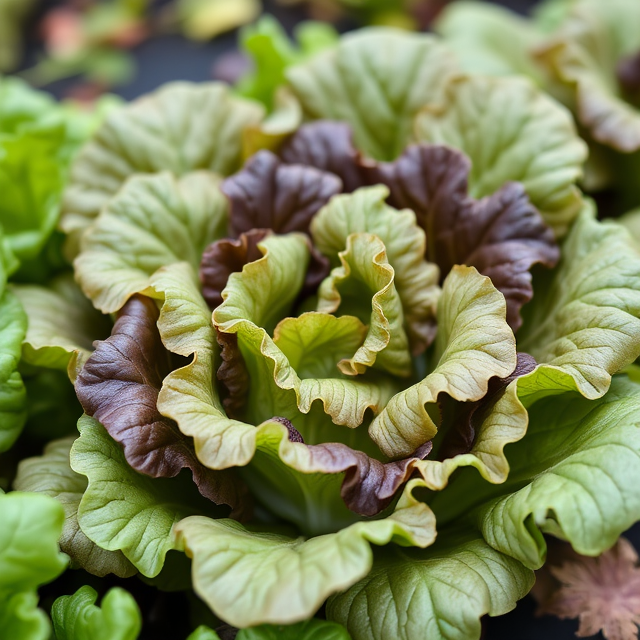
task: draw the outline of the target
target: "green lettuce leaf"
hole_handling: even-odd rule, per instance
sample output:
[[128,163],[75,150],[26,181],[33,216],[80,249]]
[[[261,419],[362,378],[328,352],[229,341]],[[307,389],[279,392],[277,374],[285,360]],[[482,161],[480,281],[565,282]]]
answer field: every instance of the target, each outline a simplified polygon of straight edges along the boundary
[[339,266],[339,254],[346,246],[349,235],[353,233],[366,232],[378,236],[384,244],[387,259],[394,271],[394,285],[401,299],[408,334],[411,340],[413,354],[419,353],[431,343],[435,334],[435,318],[437,301],[440,291],[438,286],[439,268],[425,260],[426,242],[424,231],[417,225],[414,213],[408,210],[397,211],[383,203],[390,193],[387,188],[379,186],[357,190],[352,194],[335,197],[312,219],[311,232],[315,246],[332,261],[332,266]]
[[586,144],[578,137],[570,113],[527,80],[520,78],[497,78],[472,76],[456,79],[447,86],[446,99],[443,104],[427,107],[418,114],[416,121],[416,136],[420,142],[444,144],[460,149],[471,159],[472,165],[469,177],[469,194],[476,198],[491,195],[509,181],[522,182],[531,201],[539,210],[546,222],[560,238],[564,235],[579,212],[583,200],[575,182],[582,176],[581,167],[587,156]]
[[48,497],[29,493],[13,492],[6,495],[0,495],[0,570],[0,637],[21,640],[48,640],[50,633],[50,622],[44,611],[37,608],[38,600],[36,591],[40,586],[53,580],[64,571],[67,565],[67,557],[59,551],[57,541],[63,525],[64,517],[62,507],[54,500]]
[[423,380],[394,396],[369,428],[370,435],[384,453],[390,457],[408,455],[437,434],[437,428],[427,409],[427,405],[436,403],[439,394],[444,393],[461,402],[478,400],[486,394],[490,378],[495,376],[503,378],[511,374],[516,366],[515,338],[506,321],[506,303],[503,295],[496,290],[488,277],[479,275],[475,268],[455,266],[445,280],[437,311],[438,329],[433,357],[435,367]]
[[169,479],[156,479],[137,473],[127,465],[121,447],[109,437],[102,425],[84,415],[78,422],[80,437],[74,442],[70,456],[71,466],[74,471],[87,477],[88,485],[80,501],[77,513],[79,526],[87,537],[104,550],[121,552],[144,576],[155,577],[161,572],[168,551],[177,547],[172,527],[183,518],[190,515],[215,512],[215,505],[201,497],[187,476]]
[[169,171],[178,176],[204,169],[223,175],[229,175],[239,169],[242,163],[242,134],[246,127],[259,123],[263,117],[263,109],[260,105],[234,97],[225,85],[218,83],[189,84],[183,81],[169,84],[129,105],[110,114],[92,138],[77,156],[72,167],[69,185],[65,193],[61,228],[70,235],[70,252],[76,254],[80,235],[127,179],[137,173],[154,173]]
[[[571,7],[566,19],[538,56],[556,80],[569,89],[571,102],[575,105],[578,120],[594,140],[624,153],[640,150],[640,111],[637,107],[636,97],[637,85],[637,64],[634,60],[640,48],[640,34],[634,26],[640,21],[640,4],[623,0],[614,0],[605,6],[597,0],[576,0]],[[627,91],[624,64],[626,60],[630,61],[630,86]]]
[[277,90],[285,81],[285,72],[287,68],[322,50],[334,46],[338,41],[338,34],[331,24],[320,22],[301,22],[294,30],[294,41],[290,40],[282,25],[272,16],[264,15],[259,21],[244,28],[240,34],[240,47],[253,60],[254,68],[237,81],[235,88],[240,95],[258,100],[268,108],[272,109]]
[[55,279],[46,287],[34,285],[15,285],[12,289],[25,311],[28,323],[27,331],[22,348],[22,360],[31,365],[56,369],[67,370],[72,382],[93,350],[92,344],[95,339],[103,338],[109,331],[109,320],[96,311],[77,286],[71,274],[64,274]]
[[456,69],[454,56],[432,36],[412,34],[388,28],[369,28],[342,37],[337,47],[321,52],[308,61],[287,69],[286,76],[295,94],[301,102],[305,111],[312,117],[347,121],[353,129],[356,146],[366,154],[380,160],[391,160],[398,156],[411,138],[413,117],[426,104],[440,101],[443,97],[444,87]]
[[57,155],[59,149],[65,142],[65,126],[58,126],[48,129],[22,132],[19,136],[0,136],[0,190],[3,196],[0,202],[0,219],[12,250],[18,258],[27,260],[35,258],[42,249],[53,231],[58,220],[61,195],[64,184],[65,170]]
[[24,425],[27,415],[27,401],[26,392],[22,378],[18,370],[22,343],[27,329],[27,319],[19,301],[14,294],[9,291],[4,291],[0,298],[0,452],[8,450],[18,437]]
[[[238,345],[249,372],[250,379],[261,382],[250,386],[244,418],[247,422],[258,424],[275,416],[287,418],[296,424],[298,419],[303,419],[300,413],[307,414],[316,400],[322,401],[325,413],[331,417],[334,423],[354,428],[361,424],[366,410],[380,411],[393,392],[393,386],[383,378],[372,379],[341,375],[337,367],[333,376],[325,378],[301,378],[293,368],[285,355],[269,335],[269,329],[275,328],[274,337],[280,333],[274,322],[287,313],[301,286],[309,253],[306,238],[298,233],[285,236],[271,236],[259,244],[265,253],[262,259],[246,265],[242,272],[232,274],[223,295],[224,303],[214,311],[214,325],[221,333],[238,335]],[[316,321],[316,316],[306,314],[293,324],[298,327],[306,325],[305,334],[313,327],[317,332],[313,340],[326,344],[331,341],[338,326]],[[304,351],[304,344],[298,347],[298,352]],[[233,458],[244,455],[238,451]]]
[[392,541],[405,546],[426,546],[434,540],[433,522],[428,507],[413,497],[412,492],[418,481],[410,482],[392,514],[385,519],[360,522],[338,532],[308,539],[288,537],[271,533],[253,533],[234,521],[192,517],[184,519],[176,527],[178,538],[193,561],[193,582],[195,591],[220,618],[235,626],[245,627],[263,623],[291,623],[311,617],[329,594],[346,588],[369,572],[372,562],[370,544],[385,545]]
[[[478,508],[475,518],[486,540],[496,549],[517,559],[530,568],[537,569],[543,564],[546,554],[546,545],[542,533],[548,533],[570,542],[575,550],[582,555],[596,556],[612,546],[623,532],[640,518],[640,498],[635,489],[640,481],[640,438],[638,434],[637,419],[640,403],[640,386],[621,376],[616,376],[608,393],[602,399],[589,401],[574,393],[542,399],[529,409],[530,421],[527,438],[509,448],[511,471],[504,495]],[[463,491],[462,482],[455,491]]]
[[314,618],[297,624],[287,626],[281,625],[276,626],[270,625],[261,625],[248,629],[241,629],[237,636],[237,640],[352,640],[345,628],[336,623]]
[[[345,628],[333,622],[313,618],[313,619],[291,625],[261,625],[247,629],[241,629],[236,636],[236,640],[352,640]],[[192,633],[187,640],[220,640],[219,635],[206,626],[201,626]]]
[[49,94],[34,90],[25,82],[18,77],[0,77],[0,134],[2,138],[19,133],[30,128],[46,119],[51,112],[55,111],[56,103]]
[[532,49],[541,42],[542,35],[536,23],[500,6],[472,0],[463,0],[448,5],[438,17],[434,26],[436,31],[445,39],[447,45],[456,53],[463,71],[470,74],[499,76],[516,74],[526,76],[543,85],[545,79],[543,73],[533,58]]
[[481,634],[481,617],[487,614],[493,616],[502,615],[515,608],[516,601],[526,595],[533,585],[535,575],[519,562],[493,549],[480,538],[465,534],[441,532],[442,541],[427,550],[400,549],[389,547],[376,554],[372,571],[362,580],[343,593],[332,597],[328,602],[327,617],[345,625],[354,640],[385,640],[392,637],[401,640],[417,640],[421,638],[432,640],[447,640],[478,639]]
[[84,292],[97,307],[107,314],[119,310],[130,296],[139,292],[149,292],[149,278],[159,267],[176,262],[187,261],[197,270],[204,248],[210,243],[226,234],[228,203],[219,188],[219,180],[216,175],[208,172],[194,172],[177,179],[167,172],[151,176],[137,176],[131,179],[110,202],[87,231],[82,242],[80,255],[75,260],[76,276]]
[[29,458],[21,461],[14,484],[16,490],[43,494],[56,499],[63,507],[65,514],[65,521],[59,541],[61,549],[71,557],[72,566],[83,568],[88,572],[101,577],[111,573],[123,578],[133,576],[137,571],[120,551],[109,551],[98,546],[85,535],[78,523],[78,507],[88,484],[86,477],[77,473],[71,469],[69,457],[70,450],[76,438],[74,436],[50,442],[40,457]]
[[57,597],[52,608],[52,617],[56,640],[137,640],[142,624],[141,614],[134,598],[124,589],[117,587],[112,588],[104,595],[100,606],[96,606],[97,593],[91,586],[82,586],[74,595]]
[[640,259],[630,235],[619,225],[609,222],[601,223],[596,220],[592,204],[587,204],[563,244],[561,261],[556,270],[541,275],[534,289],[539,293],[525,310],[523,327],[518,335],[518,348],[530,353],[540,365],[535,371],[521,379],[518,384],[519,395],[526,407],[545,395],[573,390],[592,400],[601,396],[608,390],[612,375],[635,360],[640,354]]
[[368,367],[376,367],[393,375],[407,377],[412,373],[412,365],[407,336],[404,327],[404,317],[401,300],[394,284],[395,269],[388,262],[384,243],[377,236],[367,233],[355,233],[348,236],[345,250],[339,253],[342,265],[334,269],[328,278],[324,280],[318,292],[318,311],[322,313],[350,315],[360,319],[368,328],[364,342],[352,356],[339,361],[338,366],[344,374],[353,376],[364,373]]

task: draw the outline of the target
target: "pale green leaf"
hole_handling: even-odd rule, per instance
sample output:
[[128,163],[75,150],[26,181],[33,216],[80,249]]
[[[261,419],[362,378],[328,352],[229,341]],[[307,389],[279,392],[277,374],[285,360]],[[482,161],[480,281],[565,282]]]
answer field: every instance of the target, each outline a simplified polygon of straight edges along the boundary
[[394,271],[394,285],[401,299],[408,333],[412,343],[412,351],[416,352],[425,348],[431,341],[435,332],[435,313],[440,290],[438,286],[439,271],[437,266],[425,260],[426,242],[424,231],[417,225],[414,213],[409,210],[398,211],[384,203],[389,193],[385,186],[358,189],[352,194],[336,196],[314,217],[311,226],[312,237],[317,248],[329,258],[336,267],[339,263],[338,255],[346,246],[348,236],[353,233],[366,232],[378,236],[384,244],[387,259]]
[[220,83],[196,83],[176,82],[164,86],[160,89],[109,115],[104,123],[78,155],[73,165],[69,185],[65,194],[62,227],[65,232],[72,235],[71,249],[77,251],[79,236],[127,179],[136,173],[154,173],[168,170],[177,176],[203,169],[229,176],[242,166],[242,136],[245,128],[260,122],[263,116],[263,108],[259,105],[233,96],[229,88]]
[[480,538],[442,532],[443,541],[426,550],[404,550],[389,548],[377,553],[372,572],[344,593],[331,597],[327,610],[328,617],[346,626],[354,640],[425,640],[478,640],[481,636],[481,617],[487,614],[493,616],[502,615],[515,608],[516,602],[530,590],[534,581],[533,571],[527,569],[519,562],[493,549]]
[[56,499],[63,507],[65,514],[65,521],[59,541],[61,549],[69,555],[74,566],[82,568],[94,575],[102,576],[113,573],[121,577],[129,577],[135,574],[136,570],[120,551],[110,551],[103,549],[90,540],[80,528],[78,521],[78,507],[88,484],[86,477],[73,471],[70,466],[69,453],[75,437],[70,437],[48,443],[41,457],[29,458],[21,461],[14,484],[15,490],[40,493]]
[[628,233],[617,224],[596,221],[592,206],[586,206],[563,245],[561,262],[553,272],[544,274],[536,284],[536,298],[526,307],[524,324],[518,335],[518,348],[531,354],[540,365],[536,370],[518,382],[519,396],[527,406],[540,397],[569,390],[578,391],[590,400],[602,396],[608,389],[612,375],[635,360],[640,353],[640,258]]
[[411,374],[412,365],[407,336],[404,327],[404,317],[401,299],[394,285],[395,270],[388,262],[384,243],[377,236],[366,233],[356,233],[348,236],[345,250],[338,253],[342,265],[334,269],[321,285],[318,294],[318,312],[325,313],[357,316],[368,328],[364,342],[353,355],[340,361],[337,365],[344,374],[353,376],[364,373],[371,366],[398,376],[406,377]]
[[400,154],[412,137],[412,124],[415,114],[427,104],[440,101],[443,97],[444,87],[456,69],[454,56],[432,35],[414,34],[389,28],[378,27],[365,29],[343,36],[337,46],[320,53],[306,62],[288,69],[286,75],[296,95],[300,100],[306,112],[312,117],[345,121],[351,125],[357,147],[366,154],[381,160],[392,160]]
[[[640,431],[637,426],[640,409],[640,386],[621,376],[615,378],[608,393],[600,400],[588,400],[575,393],[541,399],[529,409],[530,421],[526,438],[508,449],[511,470],[507,484],[503,486],[503,496],[479,508],[476,517],[485,538],[493,547],[536,569],[543,564],[547,550],[542,533],[548,533],[569,541],[579,554],[593,556],[598,555],[613,545],[621,534],[640,518],[640,497],[636,489],[640,481]],[[458,496],[465,493],[464,485],[457,488]],[[465,509],[464,500],[458,503],[458,508]]]
[[435,367],[422,381],[395,395],[372,424],[369,431],[372,438],[387,456],[396,457],[409,455],[436,434],[437,428],[429,414],[426,405],[436,403],[438,394],[446,393],[454,399],[462,402],[480,400],[486,393],[489,380],[494,376],[507,377],[516,367],[516,348],[513,333],[506,322],[506,303],[503,295],[495,289],[488,277],[482,276],[472,267],[455,266],[446,278],[437,311],[438,329],[433,357]]
[[177,525],[176,531],[189,556],[193,559],[193,588],[220,618],[235,626],[244,627],[264,623],[291,623],[311,617],[330,594],[348,587],[369,572],[372,564],[372,552],[369,544],[385,545],[392,541],[407,546],[432,544],[434,537],[434,524],[427,506],[413,498],[412,493],[416,481],[412,481],[407,487],[394,512],[385,519],[360,522],[338,532],[308,539],[287,537],[278,534],[250,532],[237,522],[196,517],[187,518]]
[[84,292],[93,302],[96,307],[107,313],[119,310],[133,293],[147,291],[150,277],[159,267],[186,260],[197,270],[205,246],[226,234],[228,202],[219,188],[219,178],[210,172],[194,172],[177,179],[168,173],[133,177],[109,203],[83,237],[80,254],[75,261],[76,276]]
[[640,20],[640,4],[626,0],[613,0],[605,4],[597,0],[576,0],[571,7],[565,20],[542,51],[538,52],[539,60],[545,64],[555,80],[563,84],[569,92],[569,100],[574,104],[578,120],[594,140],[624,153],[630,153],[640,149],[640,112],[633,100],[626,96],[618,77],[619,64],[625,59],[636,55],[640,46],[640,33],[636,27]]
[[541,42],[542,34],[534,22],[504,7],[474,0],[463,0],[447,5],[437,19],[434,27],[457,56],[463,71],[470,74],[494,75],[498,76],[519,74],[530,77],[538,84],[544,83],[544,75],[533,58],[532,49]]
[[35,285],[15,285],[12,289],[22,305],[27,316],[27,332],[22,347],[22,355],[23,361],[35,366],[67,370],[72,381],[93,350],[92,345],[94,340],[102,338],[109,333],[109,321],[93,308],[74,282],[72,274],[65,274],[57,278],[46,287]]
[[80,437],[74,442],[70,456],[72,469],[87,477],[88,485],[80,501],[77,516],[80,527],[87,537],[104,550],[119,551],[146,577],[155,577],[161,572],[168,551],[175,548],[173,526],[186,516],[210,511],[214,506],[199,495],[195,486],[186,475],[175,478],[151,478],[135,472],[126,462],[122,449],[98,422],[84,415],[78,422]]

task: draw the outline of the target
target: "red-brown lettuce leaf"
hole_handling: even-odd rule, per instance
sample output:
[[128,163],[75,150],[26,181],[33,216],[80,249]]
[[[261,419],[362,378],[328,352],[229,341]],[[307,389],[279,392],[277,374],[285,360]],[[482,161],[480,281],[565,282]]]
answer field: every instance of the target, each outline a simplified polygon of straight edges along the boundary
[[231,236],[235,238],[253,229],[269,229],[282,234],[296,231],[308,233],[310,223],[313,216],[334,195],[342,191],[342,182],[337,176],[308,166],[283,164],[276,155],[263,149],[253,156],[238,173],[222,182],[222,190],[230,201],[229,231]]
[[414,145],[407,148],[401,157],[390,163],[372,163],[367,166],[367,180],[372,183],[381,182],[390,188],[389,204],[398,208],[408,207],[413,210],[427,234],[427,258],[439,265],[443,278],[456,263],[476,267],[481,273],[490,277],[495,287],[503,293],[507,301],[507,320],[514,331],[521,326],[520,308],[533,297],[530,268],[539,263],[547,267],[556,266],[560,256],[553,233],[535,207],[531,204],[523,186],[518,183],[507,183],[491,196],[478,200],[468,196],[468,178],[471,167],[469,159],[459,151],[441,145]]
[[183,435],[175,422],[161,415],[157,408],[157,399],[163,380],[174,368],[171,354],[164,348],[156,324],[160,313],[153,300],[136,294],[128,301],[120,312],[109,339],[95,342],[95,351],[87,361],[76,382],[76,392],[85,412],[103,424],[112,438],[123,446],[126,460],[134,470],[152,477],[175,477],[183,469],[189,469],[201,494],[217,504],[228,504],[236,515],[242,509],[246,494],[245,488],[231,471],[213,471],[205,467],[196,456],[191,439]]
[[285,142],[280,151],[280,156],[285,163],[311,166],[337,175],[342,180],[344,191],[349,193],[364,185],[360,162],[360,155],[352,142],[352,132],[350,126],[344,122],[327,120],[322,120],[303,125]]

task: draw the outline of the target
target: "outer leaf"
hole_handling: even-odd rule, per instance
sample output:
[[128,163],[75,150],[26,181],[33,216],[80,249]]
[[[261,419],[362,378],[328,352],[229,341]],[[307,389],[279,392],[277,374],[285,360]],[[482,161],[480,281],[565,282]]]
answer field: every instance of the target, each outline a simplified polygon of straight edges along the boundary
[[563,247],[561,264],[535,289],[541,294],[528,310],[519,340],[518,346],[535,357],[540,365],[538,369],[518,382],[519,395],[526,406],[548,394],[574,390],[591,399],[600,397],[607,391],[612,375],[635,360],[640,353],[640,260],[629,234],[617,224],[596,222],[592,207],[586,207],[575,224]]
[[533,573],[517,561],[493,549],[482,540],[470,536],[448,535],[442,532],[444,542],[424,551],[390,548],[378,553],[371,573],[344,593],[332,597],[327,608],[328,617],[346,626],[354,640],[385,640],[392,637],[401,640],[478,640],[481,633],[481,616],[488,614],[492,616],[503,615],[514,608],[517,600],[525,596],[534,583]]
[[53,499],[35,494],[14,492],[0,496],[0,579],[0,637],[33,640],[48,640],[50,633],[50,623],[45,613],[37,608],[38,600],[36,588],[55,579],[67,566],[67,557],[58,550],[57,540],[62,528],[64,517],[62,509]]
[[233,97],[226,85],[215,83],[191,84],[182,81],[166,85],[154,93],[144,96],[125,108],[112,113],[77,157],[72,168],[70,183],[65,194],[64,211],[61,226],[66,233],[72,234],[77,246],[78,237],[126,180],[134,174],[169,171],[178,176],[203,168],[227,176],[240,168],[242,133],[245,128],[260,121],[263,116],[263,109],[254,103]]
[[281,625],[277,626],[265,625],[242,630],[238,633],[237,640],[351,640],[350,636],[345,628],[335,623],[315,618],[313,619],[289,626],[285,626]]
[[176,262],[187,261],[197,270],[204,248],[211,242],[226,235],[227,203],[218,186],[218,177],[205,171],[186,175],[177,180],[168,173],[151,176],[139,176],[132,178],[110,202],[87,232],[82,243],[82,251],[75,261],[76,276],[84,292],[93,302],[96,307],[107,313],[119,310],[130,296],[148,290],[150,277],[159,267]]
[[59,213],[60,200],[63,187],[64,167],[57,156],[59,149],[65,141],[65,131],[63,126],[53,126],[40,130],[24,131],[18,136],[0,136],[0,191],[3,195],[0,201],[0,216],[9,244],[19,259],[31,259],[37,256],[55,227]]
[[72,447],[70,456],[72,469],[88,478],[88,486],[78,506],[78,523],[88,538],[105,550],[122,552],[129,561],[146,577],[156,577],[164,565],[166,553],[176,547],[172,527],[183,518],[189,515],[211,511],[210,503],[201,498],[187,479],[153,479],[139,474],[129,467],[119,445],[110,439],[103,427],[90,417],[83,416],[77,424],[81,434]]
[[586,158],[586,145],[578,138],[570,114],[529,82],[520,78],[493,78],[476,76],[457,79],[448,85],[446,100],[442,105],[425,108],[416,118],[416,134],[419,141],[447,145],[460,149],[471,159],[472,166],[469,178],[470,195],[477,198],[493,194],[507,181],[522,182],[531,201],[538,209],[558,237],[564,235],[581,208],[582,199],[575,183],[581,176],[581,167]]
[[[487,541],[495,548],[516,558],[530,568],[539,568],[544,562],[547,547],[541,533],[550,533],[570,542],[576,551],[583,555],[598,555],[613,545],[621,533],[640,518],[640,498],[635,490],[640,480],[640,438],[637,423],[637,417],[640,405],[640,386],[618,376],[603,399],[589,401],[576,394],[545,398],[529,409],[530,421],[527,437],[509,449],[511,471],[508,484],[504,486],[505,495],[477,509],[477,520]],[[465,491],[461,484],[457,491]]]
[[637,54],[640,47],[640,36],[635,26],[640,20],[640,6],[623,0],[614,0],[605,7],[596,0],[579,0],[574,3],[566,20],[547,46],[538,53],[540,60],[546,64],[556,80],[568,86],[576,106],[578,120],[596,141],[628,154],[640,148],[640,113],[635,102],[637,87]]
[[69,453],[75,436],[50,442],[45,449],[43,456],[25,459],[20,463],[14,485],[15,490],[40,493],[56,499],[63,507],[65,514],[65,521],[59,541],[60,548],[70,556],[73,565],[80,567],[95,575],[102,576],[113,573],[120,577],[129,577],[135,574],[136,570],[120,551],[110,551],[103,549],[91,541],[80,528],[78,521],[78,506],[87,487],[87,479],[70,468]]
[[133,597],[124,589],[117,587],[112,588],[105,594],[99,607],[95,605],[98,595],[91,586],[83,586],[71,596],[63,596],[56,599],[52,608],[52,615],[56,640],[136,640],[142,627],[141,613]]
[[17,298],[10,291],[5,291],[0,298],[0,452],[9,449],[18,437],[26,420],[27,412],[27,401],[25,388],[21,377],[18,371],[18,365],[20,358],[21,344],[25,335],[27,324],[27,320],[23,310]]
[[407,455],[436,434],[437,429],[425,406],[436,402],[439,393],[445,393],[456,400],[464,402],[478,400],[486,394],[490,377],[496,376],[504,378],[512,373],[516,365],[515,337],[506,322],[506,304],[503,296],[493,286],[489,278],[481,275],[472,267],[455,266],[446,279],[438,307],[438,331],[434,355],[435,369],[420,382],[394,396],[369,428],[369,434],[387,456],[396,457]]
[[338,255],[346,246],[348,237],[353,233],[366,232],[378,236],[384,244],[387,259],[394,272],[394,285],[401,300],[408,333],[411,339],[414,353],[423,350],[432,341],[435,334],[435,320],[436,306],[439,294],[437,267],[424,259],[426,248],[425,234],[416,223],[415,215],[408,210],[398,211],[383,203],[390,191],[380,186],[360,190],[350,195],[336,197],[316,215],[312,223],[312,234],[314,243],[320,251],[330,258],[334,266],[338,264]]
[[318,296],[318,312],[350,314],[360,318],[369,328],[364,342],[351,358],[344,358],[337,365],[345,375],[355,375],[364,373],[368,367],[376,367],[391,374],[405,377],[411,374],[412,366],[408,345],[408,339],[403,327],[404,319],[401,300],[394,285],[394,269],[388,262],[384,243],[376,236],[366,233],[359,233],[348,236],[346,250],[339,254],[342,266],[336,268],[321,286]]
[[20,592],[5,599],[0,599],[0,631],[3,637],[30,640],[50,640],[51,626],[48,616],[43,610],[38,608],[38,595],[34,592]]
[[0,593],[3,597],[22,591],[32,591],[56,578],[67,566],[67,557],[59,552],[57,541],[63,525],[64,517],[62,507],[49,497],[18,492],[14,492],[0,496],[0,513],[3,526],[0,532]]
[[431,36],[410,34],[392,29],[370,28],[343,37],[337,47],[318,54],[308,62],[293,67],[287,71],[287,77],[307,113],[313,117],[346,121],[353,127],[356,145],[365,153],[377,159],[389,160],[398,156],[411,137],[412,121],[418,110],[428,103],[442,100],[444,86],[455,70],[455,63],[449,52]]
[[92,351],[93,339],[102,338],[109,330],[109,320],[95,310],[76,285],[71,274],[58,277],[46,287],[34,285],[17,285],[12,288],[26,312],[28,322],[27,331],[22,348],[22,359],[30,365],[67,370],[72,383]]
[[446,6],[435,22],[435,31],[445,38],[447,44],[456,54],[463,71],[470,74],[494,75],[498,76],[519,74],[532,78],[539,84],[544,84],[544,75],[534,61],[531,50],[540,43],[542,35],[531,20],[521,17],[514,12],[500,6],[483,3],[476,0],[468,1],[463,0]]
[[394,541],[407,546],[413,545],[426,546],[433,542],[433,524],[428,507],[412,497],[413,481],[407,488],[393,514],[382,520],[360,522],[338,532],[306,540],[265,533],[252,533],[230,520],[214,520],[198,517],[184,519],[176,528],[180,540],[193,560],[193,574],[194,588],[218,616],[233,625],[243,627],[263,623],[291,623],[311,617],[330,593],[344,589],[369,572],[372,562],[372,554],[369,543],[381,545]]

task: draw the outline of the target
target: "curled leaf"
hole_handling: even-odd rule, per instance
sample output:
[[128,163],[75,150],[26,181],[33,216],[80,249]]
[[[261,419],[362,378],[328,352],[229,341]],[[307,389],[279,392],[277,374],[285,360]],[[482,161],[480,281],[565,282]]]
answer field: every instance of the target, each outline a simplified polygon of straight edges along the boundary
[[412,355],[418,355],[431,343],[435,335],[435,321],[436,307],[440,291],[438,284],[439,271],[435,265],[425,259],[426,245],[425,233],[416,222],[416,215],[410,210],[399,211],[385,204],[389,191],[383,186],[359,189],[352,194],[337,196],[317,214],[312,223],[311,230],[314,243],[330,260],[333,266],[341,265],[339,254],[344,251],[350,234],[363,233],[375,234],[384,244],[387,260],[394,272],[394,286],[401,300],[407,334],[410,339]]
[[455,266],[445,280],[438,308],[438,327],[434,355],[435,368],[423,380],[394,396],[369,427],[370,435],[387,456],[396,457],[407,455],[436,434],[437,428],[427,409],[428,404],[436,403],[440,393],[446,393],[455,400],[464,402],[479,400],[486,395],[490,378],[495,376],[503,378],[513,373],[517,363],[515,339],[506,321],[506,304],[503,296],[495,288],[488,277],[482,276],[472,267]]

